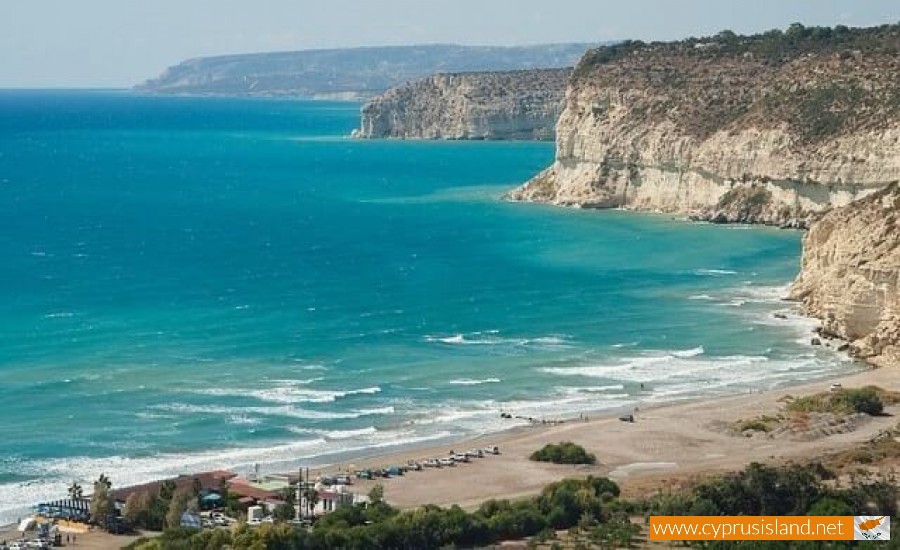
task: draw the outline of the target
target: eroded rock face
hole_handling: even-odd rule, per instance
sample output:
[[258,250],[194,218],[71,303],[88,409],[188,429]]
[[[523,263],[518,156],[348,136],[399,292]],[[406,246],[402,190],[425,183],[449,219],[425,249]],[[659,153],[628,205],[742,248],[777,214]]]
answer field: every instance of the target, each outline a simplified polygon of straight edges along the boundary
[[571,72],[570,68],[498,72],[439,74],[392,89],[368,102],[362,109],[361,127],[353,136],[364,138],[462,139],[553,139],[555,125],[563,106],[567,79]]
[[809,314],[822,319],[824,333],[849,340],[852,351],[857,355],[879,365],[900,365],[900,271],[900,186],[894,185],[843,208],[833,210],[814,223],[805,238],[801,272],[792,289],[791,296],[801,301]]
[[900,179],[900,33],[888,28],[826,31],[834,36],[821,40],[801,29],[799,37],[731,37],[660,44],[631,43],[590,51],[576,68],[567,88],[565,109],[557,123],[556,162],[531,181],[508,195],[510,199],[548,202],[564,206],[619,207],[686,214],[704,220],[806,227],[821,210],[848,204]]

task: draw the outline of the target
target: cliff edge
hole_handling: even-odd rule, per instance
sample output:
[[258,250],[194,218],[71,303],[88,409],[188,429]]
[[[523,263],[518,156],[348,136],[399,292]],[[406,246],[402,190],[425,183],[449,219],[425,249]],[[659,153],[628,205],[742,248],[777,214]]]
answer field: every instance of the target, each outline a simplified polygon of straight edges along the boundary
[[843,208],[833,210],[814,223],[805,237],[802,268],[791,292],[791,297],[800,300],[808,313],[823,320],[823,333],[849,340],[853,354],[879,365],[900,365],[900,246],[900,186],[894,185]]
[[771,31],[761,35],[739,36],[726,30],[714,37],[667,43],[628,42],[589,51],[576,67],[566,91],[566,106],[556,126],[556,160],[552,166],[509,195],[509,199],[547,202],[559,205],[602,208],[617,207],[679,213],[714,222],[745,222],[806,228],[821,210],[848,204],[900,179],[900,26],[892,25],[866,29],[806,27],[796,24],[785,31]]
[[394,88],[368,102],[362,109],[360,129],[354,133],[354,137],[369,138],[466,139],[553,139],[555,125],[564,105],[566,84],[571,69],[536,69],[534,70],[438,74]]

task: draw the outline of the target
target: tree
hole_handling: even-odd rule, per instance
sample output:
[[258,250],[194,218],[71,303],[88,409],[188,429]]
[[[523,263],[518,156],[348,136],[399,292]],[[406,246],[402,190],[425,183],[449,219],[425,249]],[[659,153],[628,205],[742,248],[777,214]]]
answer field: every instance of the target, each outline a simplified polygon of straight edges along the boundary
[[145,491],[138,493],[133,493],[127,498],[123,516],[126,522],[131,526],[139,526],[143,517],[149,512],[151,504],[150,494]]
[[73,481],[72,485],[68,489],[68,493],[71,498],[77,500],[83,498],[83,490],[81,485],[74,481]]
[[790,39],[796,39],[803,38],[806,34],[807,30],[805,26],[800,23],[796,22],[791,24],[785,32],[785,35]]
[[853,507],[844,500],[834,497],[826,496],[816,501],[809,510],[807,515],[818,516],[850,516],[854,515]]
[[296,499],[296,489],[289,487],[281,491],[281,497],[284,502],[288,504],[293,505],[297,504]]
[[314,510],[319,501],[319,495],[317,490],[313,488],[307,488],[304,492],[305,505],[309,513],[313,513]]
[[91,499],[90,507],[91,515],[91,521],[97,525],[106,526],[108,517],[114,511],[114,502],[111,493],[111,489],[112,485],[108,477],[103,473],[94,484],[94,490]]
[[175,492],[176,488],[176,484],[171,480],[165,480],[162,484],[160,488],[159,495],[160,498],[167,501],[171,500]]
[[384,501],[384,488],[381,484],[376,485],[369,491],[368,496],[369,500],[374,504],[380,503]]
[[199,496],[203,488],[202,483],[199,478],[194,478],[192,484],[192,489],[194,496],[200,497]]
[[274,512],[274,516],[275,520],[283,522],[288,521],[294,519],[295,513],[295,509],[293,505],[286,503],[282,503],[275,507]]
[[98,484],[103,485],[105,485],[107,489],[111,488],[112,484],[109,478],[106,474],[103,473],[102,472],[95,483],[95,488]]
[[715,37],[719,42],[731,43],[737,40],[737,35],[731,30],[726,29],[719,32]]
[[166,527],[171,528],[180,526],[181,522],[181,517],[188,509],[189,502],[194,498],[189,490],[179,489],[174,492],[170,501],[166,516]]

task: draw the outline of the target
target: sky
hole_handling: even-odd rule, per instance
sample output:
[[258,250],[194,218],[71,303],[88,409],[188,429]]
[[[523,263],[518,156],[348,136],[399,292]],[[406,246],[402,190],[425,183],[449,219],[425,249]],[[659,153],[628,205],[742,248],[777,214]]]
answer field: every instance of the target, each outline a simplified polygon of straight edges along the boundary
[[128,87],[161,73],[165,68],[188,58],[230,53],[338,47],[438,43],[489,45],[514,45],[559,42],[596,42],[621,39],[664,40],[712,34],[726,28],[745,34],[791,24],[866,26],[900,21],[900,0],[387,0],[0,0],[0,87]]

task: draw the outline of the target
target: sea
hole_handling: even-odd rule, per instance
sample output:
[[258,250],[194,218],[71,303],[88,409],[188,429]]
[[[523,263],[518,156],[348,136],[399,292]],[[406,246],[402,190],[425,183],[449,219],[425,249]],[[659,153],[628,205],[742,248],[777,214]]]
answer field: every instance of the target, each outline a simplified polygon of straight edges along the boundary
[[122,91],[0,91],[0,524],[16,520],[38,501],[61,498],[74,480],[87,486],[103,472],[118,486],[220,467],[278,472],[504,430],[528,422],[518,417],[555,421],[597,411],[627,411],[633,406],[760,390],[858,369],[857,364],[809,343],[814,324],[781,299],[799,268],[801,232],[692,223],[668,215],[568,209],[503,201],[502,195],[553,161],[552,143],[526,142],[361,141],[347,138],[359,120],[360,103],[144,96]]

